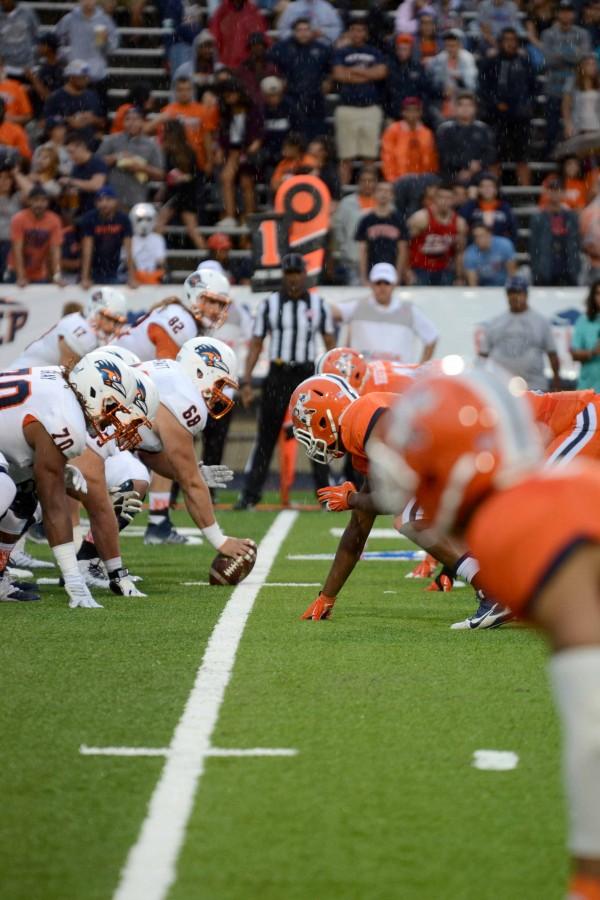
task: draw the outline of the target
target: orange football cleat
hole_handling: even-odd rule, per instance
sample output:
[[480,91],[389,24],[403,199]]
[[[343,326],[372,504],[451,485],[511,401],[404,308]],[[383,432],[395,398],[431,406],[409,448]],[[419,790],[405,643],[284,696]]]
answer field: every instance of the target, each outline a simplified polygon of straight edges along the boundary
[[443,571],[424,589],[429,592],[449,592],[453,590],[453,578]]
[[302,620],[314,620],[329,619],[336,599],[335,597],[329,597],[320,592],[317,599],[310,604],[301,617]]
[[422,578],[432,578],[438,563],[429,553],[424,559],[420,561],[417,565],[406,577],[419,579]]
[[574,875],[571,879],[566,900],[600,900],[600,879],[593,878],[583,875]]

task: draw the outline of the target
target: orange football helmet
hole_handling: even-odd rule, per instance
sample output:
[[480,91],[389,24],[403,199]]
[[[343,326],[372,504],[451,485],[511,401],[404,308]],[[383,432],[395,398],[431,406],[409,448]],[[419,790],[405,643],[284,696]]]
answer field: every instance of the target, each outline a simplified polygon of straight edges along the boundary
[[364,381],[367,374],[367,362],[361,353],[351,348],[341,347],[326,351],[316,363],[316,373],[337,375],[344,379],[352,389],[360,393]]
[[391,511],[398,512],[414,495],[431,527],[439,534],[462,525],[478,503],[490,492],[507,486],[538,465],[542,458],[541,445],[527,404],[522,395],[521,382],[513,379],[505,383],[496,375],[478,368],[468,373],[454,376],[435,374],[419,379],[397,402],[384,441],[372,440],[369,446],[370,472],[378,502]]
[[342,414],[346,409],[358,396],[349,386],[345,380],[336,375],[314,375],[302,382],[292,394],[289,404],[294,434],[297,440],[304,446],[308,457],[320,463],[326,463],[335,458],[341,457],[345,452],[340,442],[339,433],[339,425]]

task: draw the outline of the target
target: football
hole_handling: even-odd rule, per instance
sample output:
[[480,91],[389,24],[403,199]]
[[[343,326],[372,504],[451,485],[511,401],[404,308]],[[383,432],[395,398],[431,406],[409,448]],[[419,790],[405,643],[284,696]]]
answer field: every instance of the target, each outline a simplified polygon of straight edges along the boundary
[[221,585],[225,586],[236,585],[245,579],[255,566],[257,550],[256,546],[253,542],[252,549],[246,556],[235,559],[218,553],[211,563],[209,574],[209,581],[211,585]]

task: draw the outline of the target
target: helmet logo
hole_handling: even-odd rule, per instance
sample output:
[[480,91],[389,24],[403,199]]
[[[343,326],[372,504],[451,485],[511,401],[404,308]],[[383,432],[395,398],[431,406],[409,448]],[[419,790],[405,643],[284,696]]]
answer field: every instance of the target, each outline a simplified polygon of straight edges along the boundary
[[297,400],[292,413],[293,418],[297,418],[305,428],[310,429],[312,417],[316,411],[314,408],[307,408],[306,405],[310,399],[310,393],[306,392],[300,394]]
[[144,416],[148,416],[147,393],[145,387],[141,380],[136,380],[136,395],[133,403],[140,409]]
[[122,374],[115,360],[105,359],[103,360],[97,360],[95,363],[97,369],[101,375],[105,385],[119,393],[122,397],[126,398],[126,390],[122,380]]
[[209,344],[203,344],[196,347],[195,350],[196,354],[200,357],[207,366],[229,373],[229,368],[225,363],[219,351]]
[[352,358],[350,354],[346,353],[339,354],[339,356],[335,366],[340,375],[347,380],[352,374]]

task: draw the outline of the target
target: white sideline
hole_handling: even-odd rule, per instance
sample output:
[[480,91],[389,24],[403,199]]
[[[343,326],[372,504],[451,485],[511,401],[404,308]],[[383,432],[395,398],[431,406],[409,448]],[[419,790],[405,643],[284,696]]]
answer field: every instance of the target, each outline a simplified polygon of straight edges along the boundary
[[210,742],[246,623],[262,584],[266,579],[281,547],[299,513],[292,511],[282,511],[276,518],[259,547],[258,557],[253,573],[258,584],[247,585],[243,583],[236,587],[224,608],[208,643],[190,695],[174,732],[161,776],[150,801],[147,815],[136,843],[130,851],[121,875],[120,881],[112,900],[164,900],[176,876],[176,865],[198,785],[211,749]]

